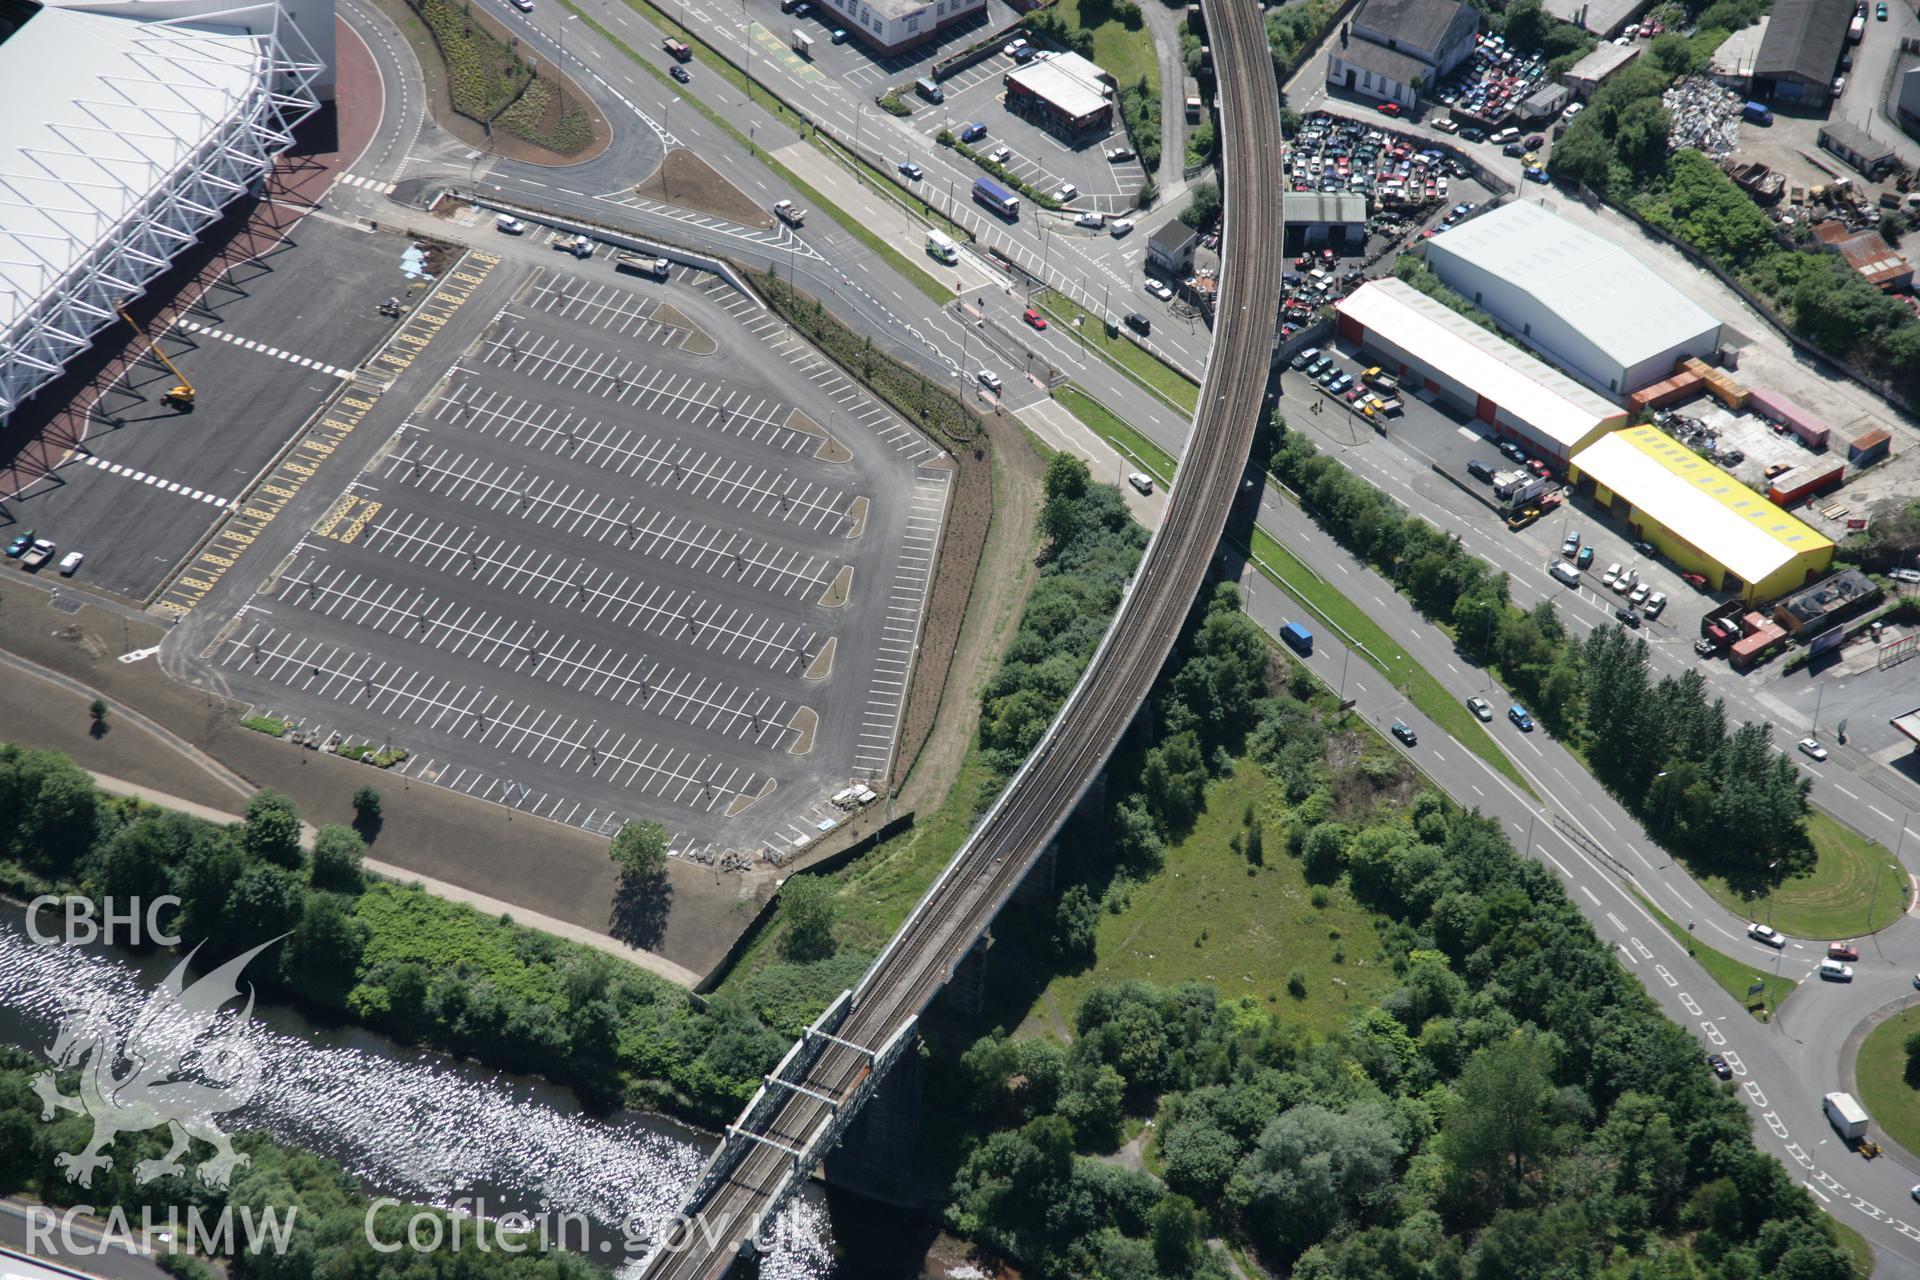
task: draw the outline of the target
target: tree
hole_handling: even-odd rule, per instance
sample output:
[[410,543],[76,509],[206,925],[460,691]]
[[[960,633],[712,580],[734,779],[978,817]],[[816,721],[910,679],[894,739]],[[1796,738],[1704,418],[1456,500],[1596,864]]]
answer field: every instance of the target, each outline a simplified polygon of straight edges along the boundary
[[315,887],[339,890],[345,892],[358,892],[362,885],[362,866],[366,847],[360,836],[353,828],[340,824],[325,824],[317,829],[313,844],[310,880]]
[[1364,1103],[1344,1113],[1316,1103],[1306,1103],[1279,1114],[1267,1127],[1237,1175],[1255,1237],[1276,1254],[1289,1259],[1317,1240],[1387,1212],[1395,1196],[1394,1171],[1404,1148],[1387,1108],[1377,1103]]
[[1449,1191],[1458,1201],[1495,1207],[1547,1152],[1551,1134],[1549,1108],[1554,1092],[1551,1076],[1553,1052],[1544,1037],[1530,1031],[1517,1033],[1474,1052],[1455,1084],[1457,1097],[1441,1132],[1439,1149],[1445,1161]]
[[91,701],[89,708],[90,723],[93,736],[98,737],[106,731],[109,712],[109,705],[102,699],[96,698]]
[[1904,1079],[1910,1087],[1920,1089],[1920,1028],[1908,1034],[1903,1043],[1905,1056]]
[[1556,142],[1548,158],[1548,168],[1553,176],[1564,180],[1583,183],[1592,190],[1603,194],[1608,190],[1613,148],[1598,120],[1590,116],[1583,116],[1568,127],[1565,135]]
[[306,897],[303,912],[283,948],[280,969],[286,982],[303,995],[336,1010],[346,1010],[349,994],[356,985],[359,965],[370,932],[364,923],[350,914],[337,894],[316,892]]
[[1207,1216],[1187,1197],[1178,1194],[1165,1197],[1150,1212],[1150,1225],[1155,1259],[1164,1274],[1175,1276],[1189,1273],[1206,1249]]
[[624,823],[610,844],[610,857],[620,869],[623,878],[639,881],[648,880],[660,874],[665,869],[669,835],[661,823],[651,820],[632,820]]
[[241,834],[242,847],[248,855],[280,867],[297,868],[301,862],[301,818],[293,799],[281,793],[262,788],[250,798],[245,809]]
[[1203,229],[1209,226],[1218,218],[1221,208],[1221,195],[1218,185],[1211,181],[1204,181],[1190,188],[1190,201],[1178,216],[1181,222],[1196,229]]
[[837,945],[834,930],[838,907],[836,893],[831,883],[819,876],[801,874],[792,876],[783,884],[780,894],[787,930],[781,941],[781,955],[791,963],[806,963],[826,958],[834,954]]
[[382,802],[379,792],[369,784],[362,784],[353,793],[351,803],[355,813],[354,826],[364,839],[371,841],[376,835],[382,823]]
[[1100,906],[1084,884],[1074,884],[1063,893],[1056,907],[1052,941],[1056,954],[1066,960],[1079,961],[1090,957],[1094,953]]

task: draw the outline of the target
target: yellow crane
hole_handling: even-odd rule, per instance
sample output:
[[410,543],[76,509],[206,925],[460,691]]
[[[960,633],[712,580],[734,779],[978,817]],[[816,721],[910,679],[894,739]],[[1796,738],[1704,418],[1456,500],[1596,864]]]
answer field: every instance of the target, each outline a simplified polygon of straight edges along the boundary
[[[182,408],[189,408],[194,404],[197,392],[194,387],[155,342],[150,342],[149,349],[178,380],[178,384],[168,390],[162,398],[166,402]],[[146,339],[146,333],[123,306],[116,308],[139,338]]]

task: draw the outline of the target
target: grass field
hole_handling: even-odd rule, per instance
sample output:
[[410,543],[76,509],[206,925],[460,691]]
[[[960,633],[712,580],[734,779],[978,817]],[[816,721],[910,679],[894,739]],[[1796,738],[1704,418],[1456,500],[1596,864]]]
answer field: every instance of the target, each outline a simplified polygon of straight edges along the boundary
[[1054,389],[1054,399],[1103,439],[1164,487],[1172,483],[1176,468],[1174,459],[1107,408],[1104,404],[1070,382]]
[[1197,406],[1198,386],[1192,380],[1119,333],[1109,334],[1104,322],[1064,296],[1048,290],[1036,290],[1032,295],[1033,305],[1044,311],[1089,349],[1100,355],[1121,372],[1180,412],[1191,415]]
[[[1770,962],[1763,967],[1724,954],[1705,945],[1657,908],[1649,906],[1651,912],[1674,938],[1682,943],[1713,979],[1759,1020],[1766,1021],[1797,988],[1791,980],[1774,976]],[[1747,992],[1753,982],[1765,983],[1765,991],[1758,997],[1748,997]]]
[[1844,827],[1826,813],[1815,810],[1809,822],[1809,834],[1818,855],[1813,872],[1781,883],[1770,895],[1750,900],[1717,875],[1698,874],[1699,881],[1718,902],[1744,916],[1758,914],[1783,932],[1796,937],[1826,941],[1856,938],[1897,921],[1906,907],[1907,875],[1895,865],[1891,852]]
[[[1048,996],[1069,1025],[1089,992],[1097,986],[1138,978],[1169,986],[1194,977],[1216,986],[1224,1001],[1250,996],[1276,1018],[1329,1034],[1343,1026],[1353,1010],[1368,1008],[1397,981],[1380,959],[1381,946],[1372,919],[1340,885],[1307,886],[1299,862],[1288,856],[1271,822],[1263,866],[1250,871],[1246,858],[1229,846],[1250,803],[1257,813],[1270,781],[1253,761],[1241,760],[1232,775],[1207,786],[1206,809],[1187,838],[1169,848],[1161,871],[1133,888],[1122,911],[1101,913],[1094,964],[1083,972],[1056,978],[1029,1015],[1029,1028],[1045,1027]],[[1289,994],[1289,976],[1297,970],[1304,976],[1304,997]]]
[[1143,24],[1130,28],[1118,17],[1111,0],[1056,0],[1055,8],[1069,27],[1089,29],[1094,43],[1093,60],[1114,77],[1116,83],[1122,86],[1131,85],[1144,76],[1157,94],[1160,82],[1158,64],[1150,33]]
[[1859,1098],[1876,1128],[1911,1154],[1920,1155],[1920,1093],[1907,1085],[1904,1079],[1904,1042],[1907,1036],[1920,1027],[1920,1010],[1908,1009],[1892,1015],[1880,1023],[1862,1043],[1854,1068]]

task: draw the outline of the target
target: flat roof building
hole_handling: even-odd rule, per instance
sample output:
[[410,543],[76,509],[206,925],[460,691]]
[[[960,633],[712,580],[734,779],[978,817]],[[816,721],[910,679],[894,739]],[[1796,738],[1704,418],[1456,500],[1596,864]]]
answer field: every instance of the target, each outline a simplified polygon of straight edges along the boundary
[[1648,425],[1613,432],[1575,454],[1570,477],[1578,491],[1629,524],[1635,535],[1650,542],[1677,565],[1706,577],[1712,589],[1732,591],[1748,604],[1771,600],[1801,588],[1830,569],[1835,544],[1656,427]]
[[1882,592],[1879,586],[1857,569],[1846,568],[1777,602],[1773,611],[1774,621],[1792,635],[1815,634],[1858,614],[1881,598]]
[[1358,192],[1286,192],[1283,201],[1287,252],[1297,254],[1301,248],[1337,242],[1351,245],[1365,241],[1367,221],[1367,197]]
[[986,0],[869,0],[818,0],[854,30],[862,41],[879,52],[889,54],[918,45],[954,24],[985,12]]
[[1671,374],[1681,358],[1710,355],[1718,347],[1721,324],[1625,249],[1588,232],[1531,202],[1514,202],[1448,229],[1427,243],[1427,264],[1445,283],[1488,312],[1503,328],[1562,368],[1596,388],[1620,397]]
[[300,5],[300,17],[271,0],[173,0],[117,5],[52,1],[27,7],[23,21],[0,29],[0,165],[7,196],[0,206],[0,421],[90,346],[95,332],[121,322],[116,311],[168,268],[231,203],[262,185],[278,154],[292,144],[292,129],[332,93],[334,16],[331,0]]
[[1582,98],[1589,98],[1604,80],[1637,58],[1644,46],[1637,43],[1623,46],[1604,41],[1576,63],[1565,74],[1566,83]]
[[1078,133],[1109,125],[1112,118],[1113,77],[1093,62],[1069,51],[1050,58],[1039,58],[1004,75],[1007,107],[1065,132]]
[[1518,441],[1540,457],[1562,464],[1582,448],[1625,423],[1626,412],[1403,281],[1392,278],[1370,282],[1335,304],[1339,337],[1362,348],[1400,378],[1405,391],[1425,390],[1447,399],[1493,428],[1495,434]]
[[1172,216],[1153,232],[1149,240],[1147,255],[1149,264],[1172,276],[1179,277],[1187,275],[1192,269],[1199,237],[1198,231]]

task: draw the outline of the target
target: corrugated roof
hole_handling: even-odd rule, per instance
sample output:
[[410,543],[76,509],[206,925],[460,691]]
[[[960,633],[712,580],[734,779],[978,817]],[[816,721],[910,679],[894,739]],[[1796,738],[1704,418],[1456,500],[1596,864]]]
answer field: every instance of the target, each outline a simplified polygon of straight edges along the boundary
[[1354,25],[1386,33],[1406,46],[1427,50],[1435,50],[1464,7],[1455,0],[1367,0],[1353,19]]
[[1283,201],[1284,219],[1288,224],[1301,223],[1364,223],[1367,217],[1367,201],[1364,195],[1351,192],[1287,192]]
[[1428,241],[1428,262],[1444,280],[1449,256],[1516,285],[1625,369],[1719,327],[1719,322],[1627,251],[1530,202],[1516,201],[1458,225]]
[[1762,77],[1798,76],[1815,84],[1823,84],[1834,76],[1854,8],[1853,0],[1775,0],[1767,29],[1751,72]]
[[0,45],[0,229],[0,352],[10,346],[16,328],[38,313],[73,270],[169,184],[229,116],[245,104],[262,63],[262,38],[242,31],[240,23],[260,20],[256,6],[244,5],[197,20],[171,5],[154,5],[157,16],[178,17],[182,26],[55,3],[39,11]]
[[1624,411],[1483,328],[1397,279],[1387,279],[1368,283],[1335,305],[1338,311],[1480,394],[1566,449],[1574,447],[1604,421],[1624,418]]
[[1572,465],[1706,554],[1747,583],[1761,583],[1800,555],[1833,547],[1833,542],[1650,424],[1610,433],[1571,458]]
[[1625,46],[1615,45],[1609,41],[1599,44],[1589,53],[1578,61],[1566,74],[1569,80],[1599,82],[1623,66],[1637,58],[1643,46],[1636,44]]

